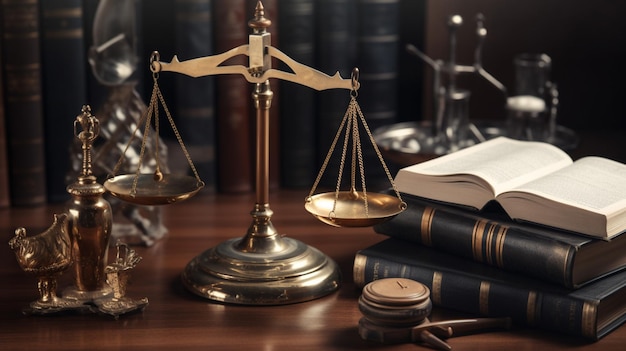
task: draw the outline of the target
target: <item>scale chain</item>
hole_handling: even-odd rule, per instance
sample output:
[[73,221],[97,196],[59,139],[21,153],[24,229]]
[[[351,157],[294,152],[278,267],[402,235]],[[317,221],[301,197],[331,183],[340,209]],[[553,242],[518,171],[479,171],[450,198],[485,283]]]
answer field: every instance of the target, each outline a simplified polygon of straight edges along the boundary
[[[135,196],[142,163],[151,126],[152,118],[154,115],[155,132],[157,136],[155,139],[155,152],[158,156],[159,146],[159,140],[158,136],[160,132],[159,113],[159,101],[163,108],[178,142],[197,181],[200,186],[204,184],[200,177],[188,151],[177,128],[160,89],[158,82],[158,73],[153,71],[153,82],[154,82],[149,104],[145,112],[137,124],[120,158],[114,168],[111,176],[114,177],[117,173],[123,162],[127,151],[135,137],[140,126],[145,123],[139,158],[139,163],[134,177],[130,194],[134,197]],[[155,180],[160,181],[163,177],[159,157],[155,157],[156,161]]]
[[[191,158],[190,154],[187,149],[183,142],[182,138],[176,126],[169,110],[166,104],[160,89],[157,88],[157,94],[172,128],[178,142],[182,150],[195,177],[199,183],[203,184],[203,183]],[[156,85],[156,79],[155,82]]]
[[308,202],[313,195],[329,163],[331,157],[344,127],[345,126],[349,116],[349,111],[347,110],[344,115],[339,127],[332,142],[329,150],[326,156],[318,174],[314,182],[309,194],[306,199]]
[[370,130],[356,98],[358,95],[356,91],[351,91],[351,98],[346,111],[320,170],[309,194],[305,201],[310,201],[329,163],[331,157],[336,147],[341,134],[345,128],[345,132],[340,161],[333,205],[328,218],[334,218],[337,203],[339,199],[340,190],[350,137],[352,137],[351,183],[351,190],[356,191],[356,183],[357,161],[359,170],[364,206],[365,216],[369,218],[369,208],[367,199],[366,180],[363,155],[359,129],[358,125],[360,121],[377,156],[394,191],[396,196],[401,203],[400,205],[402,210],[406,208],[406,204],[402,199],[389,170]]
[[404,211],[407,205],[402,199],[399,190],[398,190],[391,174],[378,147],[372,134],[365,120],[365,118],[361,110],[359,105],[355,102],[355,107],[358,114],[362,122],[364,128],[376,153],[379,160],[394,191],[396,196],[401,202],[401,207]]

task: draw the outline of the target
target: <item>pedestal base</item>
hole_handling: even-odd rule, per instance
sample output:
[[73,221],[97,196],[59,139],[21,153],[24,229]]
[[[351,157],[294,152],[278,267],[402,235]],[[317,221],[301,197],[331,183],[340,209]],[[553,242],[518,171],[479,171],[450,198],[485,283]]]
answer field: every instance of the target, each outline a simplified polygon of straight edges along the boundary
[[91,291],[81,290],[74,286],[69,287],[64,290],[62,294],[64,298],[83,302],[84,303],[90,303],[95,300],[105,298],[113,295],[113,291],[108,285],[104,285],[101,289]]
[[121,315],[136,311],[142,311],[148,304],[148,298],[136,299],[132,299],[125,297],[114,297],[112,289],[107,286],[101,289],[92,291],[85,291],[72,287],[66,288],[62,297],[55,296],[48,301],[36,301],[30,304],[28,308],[24,309],[23,313],[27,315],[47,315],[65,313],[103,313],[113,316],[117,319]]
[[341,281],[341,273],[336,263],[320,251],[297,240],[283,237],[284,249],[277,253],[265,253],[245,252],[239,249],[237,245],[242,239],[231,239],[203,252],[189,263],[182,274],[182,281],[191,292],[208,299],[227,303],[251,305],[276,305],[297,303],[315,299],[330,294],[338,289]]

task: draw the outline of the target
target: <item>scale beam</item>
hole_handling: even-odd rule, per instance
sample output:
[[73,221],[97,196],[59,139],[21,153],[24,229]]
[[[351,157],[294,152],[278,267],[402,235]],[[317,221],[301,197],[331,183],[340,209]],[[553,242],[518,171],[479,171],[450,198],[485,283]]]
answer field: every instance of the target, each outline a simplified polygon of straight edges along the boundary
[[249,45],[245,44],[220,54],[192,59],[180,62],[175,55],[170,63],[158,61],[158,54],[154,54],[151,64],[151,70],[156,73],[163,71],[169,71],[184,74],[194,78],[211,75],[238,74],[243,76],[248,82],[260,84],[271,78],[289,81],[303,85],[319,91],[330,89],[358,89],[352,80],[342,78],[339,72],[331,76],[295,61],[275,47],[269,46],[265,47],[266,55],[281,60],[291,69],[293,73],[271,68],[256,74],[252,69],[241,65],[233,65],[219,66],[225,61],[233,57],[240,55],[250,56]]

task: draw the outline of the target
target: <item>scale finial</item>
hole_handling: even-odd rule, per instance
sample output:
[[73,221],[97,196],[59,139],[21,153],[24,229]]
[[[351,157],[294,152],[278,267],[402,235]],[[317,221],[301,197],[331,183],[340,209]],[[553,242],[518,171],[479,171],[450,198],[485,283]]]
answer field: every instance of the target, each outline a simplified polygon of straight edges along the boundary
[[91,149],[93,141],[95,140],[99,133],[100,128],[98,119],[91,114],[91,107],[88,105],[84,105],[81,110],[81,114],[77,116],[74,125],[74,135],[82,142],[83,156],[82,177],[92,176],[91,163]]
[[259,0],[256,5],[254,14],[254,18],[248,22],[249,27],[253,29],[254,33],[258,33],[263,32],[271,25],[271,20],[265,17],[265,10],[263,5],[261,1]]

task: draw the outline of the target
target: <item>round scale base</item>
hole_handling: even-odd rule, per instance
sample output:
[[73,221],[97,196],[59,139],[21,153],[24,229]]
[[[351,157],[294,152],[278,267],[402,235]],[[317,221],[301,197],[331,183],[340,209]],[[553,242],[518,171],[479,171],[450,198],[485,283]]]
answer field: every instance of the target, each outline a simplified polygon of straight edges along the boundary
[[268,253],[245,252],[236,246],[243,239],[231,239],[203,252],[188,264],[182,274],[183,284],[192,292],[207,299],[227,303],[247,305],[278,305],[298,303],[315,299],[330,294],[340,287],[341,273],[336,263],[320,251],[297,240],[283,237],[284,248],[280,252]]

